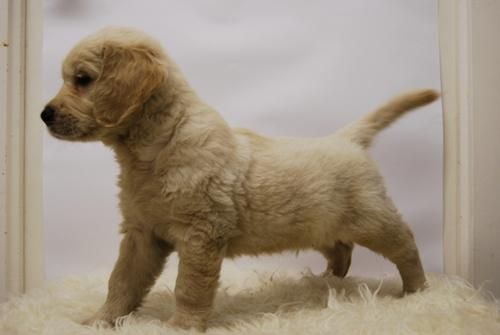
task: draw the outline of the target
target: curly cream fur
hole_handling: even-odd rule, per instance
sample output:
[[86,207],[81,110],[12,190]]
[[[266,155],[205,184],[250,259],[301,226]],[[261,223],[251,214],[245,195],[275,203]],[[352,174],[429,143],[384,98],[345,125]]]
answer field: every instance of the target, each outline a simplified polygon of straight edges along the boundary
[[[113,149],[121,169],[119,179],[123,237],[119,258],[109,281],[108,299],[88,324],[97,321],[112,322],[137,308],[161,271],[168,255],[175,250],[180,259],[175,291],[176,312],[169,322],[177,327],[205,329],[212,308],[223,258],[249,254],[273,253],[285,250],[317,249],[328,258],[328,270],[341,277],[347,273],[354,243],[367,247],[395,262],[400,272],[405,293],[424,288],[425,278],[413,236],[387,195],[380,175],[365,150],[376,134],[408,110],[429,103],[438,97],[433,90],[421,90],[398,97],[358,122],[329,137],[305,139],[264,137],[244,129],[231,129],[217,112],[201,101],[191,89],[174,63],[150,37],[131,29],[107,28],[81,41],[68,55],[63,66],[64,86],[49,105],[55,112],[55,119],[47,128],[57,138],[80,141],[100,140]],[[87,85],[78,85],[74,76],[86,74],[93,80]]]

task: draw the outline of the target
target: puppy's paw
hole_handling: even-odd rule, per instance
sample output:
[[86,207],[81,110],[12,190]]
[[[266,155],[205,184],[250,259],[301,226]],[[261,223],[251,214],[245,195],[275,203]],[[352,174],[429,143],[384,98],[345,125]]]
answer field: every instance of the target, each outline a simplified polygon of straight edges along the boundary
[[324,278],[328,278],[334,276],[333,271],[334,270],[327,268],[329,269],[327,269],[319,275],[320,277]]
[[107,328],[111,328],[113,323],[107,320],[99,319],[95,317],[91,317],[91,318],[86,319],[81,322],[82,325],[92,327]]
[[81,324],[87,326],[105,328],[109,328],[113,327],[114,323],[114,319],[108,316],[107,316],[100,312],[96,312],[93,316],[82,321]]
[[411,294],[414,293],[425,290],[428,286],[428,283],[424,275],[418,275],[413,277],[407,278],[403,281],[403,295]]
[[174,328],[178,328],[187,330],[193,328],[201,332],[205,332],[207,328],[205,320],[201,318],[194,316],[185,315],[176,313],[167,321],[167,326]]

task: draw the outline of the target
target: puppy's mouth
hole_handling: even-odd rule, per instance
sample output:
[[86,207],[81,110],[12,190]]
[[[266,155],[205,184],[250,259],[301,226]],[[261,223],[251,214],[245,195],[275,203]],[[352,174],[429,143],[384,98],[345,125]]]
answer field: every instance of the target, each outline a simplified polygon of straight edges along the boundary
[[83,135],[75,133],[60,133],[49,127],[48,129],[50,134],[54,137],[61,140],[79,140]]
[[73,126],[63,125],[59,125],[55,124],[47,127],[49,133],[54,137],[61,140],[74,141],[85,141],[91,139],[92,137],[91,131],[85,132],[80,129]]
[[58,139],[65,140],[70,140],[79,141],[84,140],[89,137],[91,131],[86,131],[82,129],[78,125],[77,121],[70,117],[65,117],[55,121],[47,126],[49,133],[54,137]]

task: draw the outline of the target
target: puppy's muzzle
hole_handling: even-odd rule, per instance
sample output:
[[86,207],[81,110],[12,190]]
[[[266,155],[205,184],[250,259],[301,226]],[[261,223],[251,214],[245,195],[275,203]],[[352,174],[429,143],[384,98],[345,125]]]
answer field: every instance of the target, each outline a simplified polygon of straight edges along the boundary
[[55,111],[51,106],[47,105],[42,112],[40,116],[41,116],[41,118],[46,125],[49,126],[53,124],[55,120]]

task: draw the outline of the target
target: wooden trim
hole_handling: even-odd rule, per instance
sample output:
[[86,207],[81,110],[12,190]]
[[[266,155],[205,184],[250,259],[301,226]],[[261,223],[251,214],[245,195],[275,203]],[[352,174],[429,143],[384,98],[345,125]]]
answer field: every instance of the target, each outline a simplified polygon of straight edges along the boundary
[[470,55],[470,0],[439,0],[439,23],[441,62],[441,69],[444,115],[444,267],[445,273],[461,276],[472,281],[474,272],[472,259],[473,243],[473,225],[474,221],[472,207],[473,201],[472,182],[473,155],[471,141],[472,137],[471,96],[469,87],[471,74]]
[[1,90],[2,102],[0,116],[2,135],[0,139],[1,154],[0,203],[1,208],[0,225],[3,232],[1,240],[3,253],[0,278],[4,278],[0,286],[0,299],[5,299],[8,295],[21,293],[42,283],[43,279],[42,182],[42,126],[38,119],[38,115],[41,108],[41,59],[42,23],[41,19],[42,7],[42,0],[1,0],[0,5],[2,14],[0,27],[2,40],[0,64],[1,68]]

